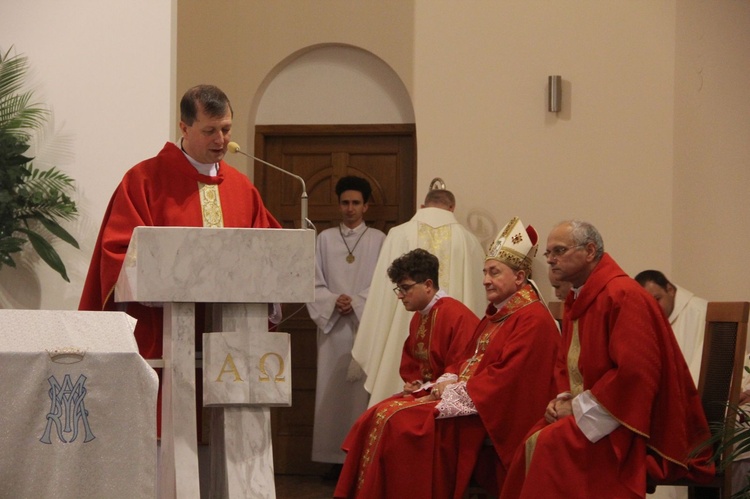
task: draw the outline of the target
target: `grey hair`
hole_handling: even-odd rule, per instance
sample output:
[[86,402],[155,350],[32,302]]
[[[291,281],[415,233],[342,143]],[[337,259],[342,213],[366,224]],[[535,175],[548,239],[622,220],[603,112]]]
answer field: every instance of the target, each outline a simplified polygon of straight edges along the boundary
[[604,245],[602,237],[596,228],[591,224],[587,222],[579,220],[571,220],[561,223],[560,225],[567,223],[571,228],[571,235],[576,245],[584,246],[590,243],[594,243],[596,250],[595,256],[596,262],[600,260],[604,253]]

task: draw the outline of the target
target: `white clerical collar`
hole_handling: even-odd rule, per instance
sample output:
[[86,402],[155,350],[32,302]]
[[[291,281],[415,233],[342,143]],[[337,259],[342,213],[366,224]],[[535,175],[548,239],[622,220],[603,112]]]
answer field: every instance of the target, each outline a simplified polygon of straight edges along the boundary
[[363,220],[359,225],[354,228],[350,228],[343,223],[340,224],[340,228],[341,232],[344,236],[347,236],[359,233],[366,229],[366,225]]
[[206,164],[198,162],[187,153],[182,146],[182,139],[180,139],[179,147],[185,156],[188,160],[196,169],[200,174],[207,176],[217,176],[218,174],[219,167],[218,163]]
[[576,288],[571,288],[572,291],[574,295],[574,299],[577,299],[580,293],[580,292],[584,285],[582,284],[580,287]]
[[493,305],[495,308],[495,309],[499,311],[513,296],[516,293],[513,293],[507,298],[503,300],[499,303],[497,304],[493,303]]
[[440,289],[433,297],[429,304],[423,309],[418,312],[423,316],[428,314],[437,301],[444,297],[448,296],[446,292]]

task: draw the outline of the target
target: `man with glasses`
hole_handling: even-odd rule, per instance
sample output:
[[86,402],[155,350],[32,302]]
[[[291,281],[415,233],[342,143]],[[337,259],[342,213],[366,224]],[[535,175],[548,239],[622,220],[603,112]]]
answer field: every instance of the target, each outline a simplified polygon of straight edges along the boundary
[[706,462],[712,451],[708,448],[698,456],[690,456],[691,451],[710,436],[699,398],[683,356],[658,304],[605,253],[601,235],[591,224],[573,220],[556,225],[548,236],[545,256],[553,276],[574,286],[566,299],[562,330],[563,344],[555,371],[558,396],[550,401],[540,421],[517,452],[501,495],[502,499],[535,498],[645,497],[647,488],[660,481],[688,477],[698,480],[711,479],[714,466]]
[[465,350],[471,341],[476,327],[479,322],[477,316],[462,303],[448,296],[446,292],[439,287],[439,261],[435,256],[423,249],[415,249],[393,261],[388,270],[389,279],[397,285],[392,289],[407,311],[414,312],[409,327],[409,335],[404,344],[399,372],[404,382],[404,395],[422,391],[430,386],[444,372],[446,367],[461,360]]
[[[484,264],[484,288],[489,306],[461,360],[448,367],[428,395],[414,394],[386,400],[369,409],[355,424],[344,443],[347,458],[333,497],[433,499],[437,498],[462,497],[475,470],[481,470],[482,484],[496,495],[516,449],[553,395],[553,370],[560,340],[558,329],[530,279],[532,262],[537,250],[537,235],[532,227],[527,227],[517,218],[513,218],[498,235],[490,248]],[[409,285],[412,292],[423,285],[414,280],[399,280],[399,294]],[[488,437],[492,445],[484,445]]]
[[408,333],[410,314],[392,299],[391,284],[387,276],[387,269],[393,260],[413,249],[422,248],[436,256],[440,263],[440,275],[441,287],[451,296],[465,304],[477,315],[482,314],[486,305],[482,284],[481,266],[484,259],[484,250],[475,236],[459,222],[453,213],[456,207],[456,197],[449,191],[442,189],[428,191],[422,206],[409,221],[390,229],[384,243],[374,274],[369,296],[351,355],[366,374],[365,387],[371,395],[370,402],[371,406],[401,389],[402,383],[398,372],[400,353]]

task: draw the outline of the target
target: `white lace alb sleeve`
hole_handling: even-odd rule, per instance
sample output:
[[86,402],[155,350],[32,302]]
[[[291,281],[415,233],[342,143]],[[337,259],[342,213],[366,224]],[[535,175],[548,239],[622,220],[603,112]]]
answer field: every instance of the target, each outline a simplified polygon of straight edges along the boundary
[[441,394],[441,399],[435,408],[440,412],[436,417],[437,419],[465,416],[477,414],[476,407],[466,391],[466,381],[460,382],[448,385]]
[[449,381],[453,382],[457,381],[458,377],[456,374],[452,373],[444,373],[432,384],[437,384],[445,381]]

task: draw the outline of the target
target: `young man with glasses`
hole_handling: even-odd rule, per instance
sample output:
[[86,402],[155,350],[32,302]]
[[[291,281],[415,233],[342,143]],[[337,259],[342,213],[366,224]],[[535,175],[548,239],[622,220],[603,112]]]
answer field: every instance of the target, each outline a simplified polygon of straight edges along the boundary
[[445,371],[446,367],[461,360],[465,350],[471,341],[479,320],[473,312],[462,303],[449,296],[439,286],[439,262],[436,256],[423,249],[415,249],[393,261],[388,270],[388,277],[397,286],[392,289],[407,311],[414,312],[409,327],[409,335],[404,344],[399,372],[404,382],[404,395],[422,391],[428,388],[425,384],[432,382]]
[[477,315],[482,314],[486,305],[482,284],[481,266],[485,255],[484,249],[475,236],[455,218],[456,199],[452,192],[443,189],[428,191],[422,206],[409,221],[391,228],[384,243],[375,271],[369,295],[352,353],[353,357],[366,373],[365,388],[371,393],[370,406],[382,401],[401,389],[402,381],[398,373],[400,354],[408,329],[411,314],[392,299],[391,284],[387,276],[387,269],[393,260],[413,249],[422,248],[436,256],[440,262],[441,286],[449,295],[462,302]]

